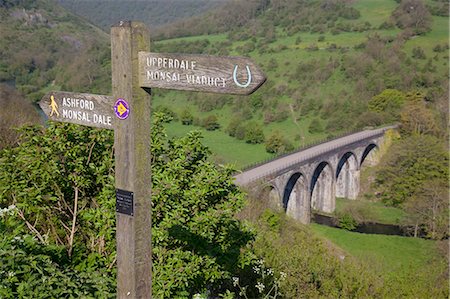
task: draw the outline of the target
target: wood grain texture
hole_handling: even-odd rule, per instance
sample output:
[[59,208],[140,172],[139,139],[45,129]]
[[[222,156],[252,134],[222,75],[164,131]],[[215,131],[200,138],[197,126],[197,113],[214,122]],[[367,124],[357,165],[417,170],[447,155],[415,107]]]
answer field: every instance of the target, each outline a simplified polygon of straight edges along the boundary
[[117,251],[117,298],[151,298],[151,266],[151,186],[150,131],[150,95],[140,88],[138,80],[138,51],[148,51],[150,46],[149,32],[142,22],[121,22],[111,28],[112,74],[113,98],[123,98],[129,103],[130,113],[127,119],[121,120],[117,119],[115,123],[115,168],[116,188],[130,191],[134,193],[134,215],[130,216],[124,214],[116,213],[117,225],[116,231]]
[[71,123],[93,127],[113,129],[115,120],[114,111],[114,98],[110,96],[92,94],[58,91],[56,92],[49,92],[43,97],[39,103],[39,105],[50,120],[54,121]]
[[266,78],[264,74],[260,69],[251,59],[244,57],[221,57],[206,55],[172,54],[164,53],[139,52],[139,78],[140,86],[145,87],[153,87],[167,89],[194,91],[231,94],[246,95],[253,93],[265,82]]

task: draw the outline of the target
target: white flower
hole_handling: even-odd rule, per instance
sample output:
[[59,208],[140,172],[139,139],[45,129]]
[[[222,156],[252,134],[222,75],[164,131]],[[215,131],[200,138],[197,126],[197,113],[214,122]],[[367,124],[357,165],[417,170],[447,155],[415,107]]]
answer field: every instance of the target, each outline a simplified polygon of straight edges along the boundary
[[273,274],[273,270],[270,268],[268,269],[267,270],[267,275],[272,275]]
[[234,287],[238,286],[239,282],[239,278],[238,277],[234,277],[232,278],[233,280],[233,285]]
[[195,294],[192,299],[204,299],[204,297],[200,294]]
[[255,287],[258,289],[259,293],[262,293],[265,287],[265,285],[260,282],[259,281]]
[[282,281],[286,279],[287,275],[285,272],[280,272],[280,281]]

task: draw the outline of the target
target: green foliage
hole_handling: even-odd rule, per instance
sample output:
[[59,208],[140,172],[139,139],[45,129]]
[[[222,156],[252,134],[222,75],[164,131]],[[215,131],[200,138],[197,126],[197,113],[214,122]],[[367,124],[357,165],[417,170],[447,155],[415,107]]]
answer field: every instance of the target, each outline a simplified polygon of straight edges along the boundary
[[256,144],[264,142],[265,137],[263,131],[262,126],[255,122],[248,122],[245,126],[245,136],[244,138],[246,142],[252,144]]
[[398,115],[399,112],[406,99],[406,95],[402,92],[394,89],[387,89],[375,96],[369,101],[368,106],[369,110],[375,112],[387,112],[393,115]]
[[420,135],[427,134],[434,135],[439,137],[441,134],[441,130],[436,119],[436,116],[431,109],[427,108],[425,103],[422,101],[412,101],[414,100],[408,102],[402,110],[400,114],[401,126],[401,132],[407,135]]
[[295,148],[292,144],[288,139],[284,137],[280,131],[274,131],[265,141],[265,147],[267,152],[276,154],[280,154],[288,152],[293,150]]
[[3,107],[0,111],[0,150],[4,148],[14,146],[18,140],[20,134],[17,129],[20,126],[26,124],[35,124],[39,122],[39,116],[34,106],[13,88],[5,84],[0,84],[0,107]]
[[266,209],[261,215],[261,220],[272,230],[277,231],[280,229],[281,225],[281,218],[279,214],[275,213],[271,210],[270,209]]
[[440,240],[449,236],[449,212],[448,199],[449,195],[448,184],[445,180],[441,179],[439,180],[428,180],[421,184],[420,186],[413,196],[405,204],[405,209],[409,214],[409,219],[406,220],[410,225],[421,226],[424,230],[428,238]]
[[356,228],[358,224],[356,220],[350,214],[346,213],[345,213],[339,216],[339,224],[338,224],[340,228],[351,231],[355,229],[357,229]]
[[396,208],[391,206],[387,206],[381,202],[375,202],[367,200],[362,199],[354,200],[345,199],[341,198],[336,198],[336,208],[335,215],[340,215],[349,214],[355,220],[359,223],[367,222],[371,222],[397,225],[404,222],[406,215],[405,211],[399,208]]
[[323,132],[324,128],[323,128],[322,124],[319,119],[315,118],[311,121],[311,122],[308,128],[308,131],[312,134],[319,133]]
[[79,92],[86,91],[97,93],[107,93],[110,86],[110,53],[107,35],[87,24],[49,0],[40,0],[36,1],[15,1],[14,7],[7,4],[0,6],[2,37],[4,42],[0,43],[0,50],[2,54],[0,72],[3,80],[12,82],[27,98],[33,101],[38,101],[44,94],[43,89],[50,86],[56,89],[61,88],[70,91],[75,89]]
[[173,120],[178,120],[178,115],[171,109],[168,106],[162,105],[155,107],[152,113],[161,113],[165,115],[164,122],[169,122]]
[[[0,205],[15,204],[23,221],[33,224],[35,236],[44,243],[66,246],[69,257],[77,244],[76,250],[98,252],[106,256],[112,254],[115,250],[113,242],[114,217],[111,213],[114,203],[113,188],[112,133],[105,130],[81,129],[76,125],[51,123],[46,130],[38,127],[29,127],[22,130],[19,146],[0,153],[1,168],[0,173]],[[74,229],[70,229],[74,218],[76,222]]]
[[351,269],[347,274],[354,275],[354,270],[361,279],[370,279],[372,294],[356,296],[360,298],[447,298],[449,294],[448,281],[448,260],[445,256],[447,252],[447,244],[442,244],[444,248],[442,254],[438,251],[439,242],[417,238],[367,234],[358,233],[316,224],[311,224],[311,230],[316,234],[325,238],[346,252],[344,262],[349,259],[357,261],[360,267]]
[[[7,239],[33,233],[36,245],[44,250],[57,248],[58,255],[53,259],[55,265],[45,262],[42,267],[54,267],[46,271],[37,270],[22,280],[12,280],[4,289],[5,293],[18,294],[22,288],[31,293],[34,285],[30,282],[50,279],[50,284],[41,286],[53,292],[60,292],[59,285],[65,283],[69,293],[85,292],[86,296],[101,297],[96,295],[97,290],[109,289],[108,293],[114,294],[114,283],[115,229],[112,139],[111,131],[83,128],[75,125],[51,123],[46,130],[34,127],[24,129],[18,147],[0,152],[0,207],[15,205],[16,214],[8,216],[10,223],[0,225],[0,229]],[[186,297],[205,290],[219,289],[221,283],[250,262],[244,260],[241,250],[254,236],[233,217],[242,205],[243,194],[234,184],[231,176],[233,169],[216,166],[207,160],[209,152],[200,142],[199,132],[194,132],[181,139],[168,139],[162,126],[164,115],[156,113],[152,133],[152,196],[153,277],[155,298]],[[29,261],[33,264],[34,255],[30,252],[29,257],[2,263],[5,268],[14,263],[18,271],[27,266],[20,261]],[[99,272],[108,277],[108,282],[97,277]],[[1,252],[9,252],[10,248],[2,243]],[[52,282],[53,274],[62,278],[59,282]],[[77,276],[72,283],[67,283],[68,277]],[[74,223],[74,230],[69,229]],[[27,281],[21,286],[20,281]]]
[[240,248],[250,240],[251,236],[233,216],[241,208],[243,195],[233,183],[231,176],[233,169],[217,167],[207,160],[208,150],[200,142],[200,136],[197,131],[177,140],[167,140],[161,126],[154,125],[152,136],[152,149],[153,157],[152,172],[153,188],[152,192],[153,210],[153,226],[154,270],[153,274],[155,298],[171,298],[186,291],[191,295],[201,291],[208,284],[215,285],[235,271],[240,261]]
[[412,51],[412,57],[416,59],[426,59],[426,56],[424,50],[420,47],[414,47]]
[[220,124],[218,123],[218,119],[216,115],[209,115],[205,117],[201,122],[202,127],[209,131],[213,131],[218,129],[220,128]]
[[64,247],[52,246],[47,246],[40,243],[32,237],[28,235],[17,235],[13,239],[11,235],[5,235],[1,229],[2,237],[0,241],[0,298],[108,298],[115,298],[115,276],[105,269],[105,265],[103,269],[95,269],[95,267],[86,268],[79,270],[75,270],[73,264],[65,258]]
[[180,114],[179,118],[182,124],[185,125],[192,125],[194,120],[194,117],[190,111],[191,110],[185,109],[180,113]]
[[362,267],[349,258],[339,260],[338,255],[343,254],[336,248],[331,248],[312,234],[310,229],[288,220],[285,215],[278,215],[279,219],[276,230],[269,227],[273,217],[262,217],[254,224],[258,229],[258,236],[253,246],[256,254],[264,259],[266,267],[272,268],[275,273],[283,272],[287,276],[280,284],[280,290],[284,298],[352,298],[375,297],[380,293],[379,289],[380,285],[368,270]]
[[226,130],[228,134],[232,137],[234,137],[240,140],[243,140],[245,136],[245,126],[242,119],[237,117],[234,117],[230,122]]
[[447,180],[449,175],[448,164],[449,159],[445,144],[443,141],[435,137],[426,135],[414,135],[400,140],[393,144],[389,151],[381,162],[379,171],[377,172],[375,184],[380,198],[386,203],[397,206],[407,201],[417,193],[420,188],[429,180]]

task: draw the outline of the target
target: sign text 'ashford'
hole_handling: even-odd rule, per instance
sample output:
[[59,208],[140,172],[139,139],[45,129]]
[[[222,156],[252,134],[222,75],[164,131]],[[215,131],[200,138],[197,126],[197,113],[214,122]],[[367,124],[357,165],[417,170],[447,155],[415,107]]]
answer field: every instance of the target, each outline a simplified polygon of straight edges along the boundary
[[111,96],[66,92],[50,92],[43,97],[39,103],[40,107],[49,118],[50,120],[62,122],[66,122],[95,127],[113,129],[114,115],[114,100]]
[[220,57],[205,55],[171,54],[139,52],[139,70],[140,74],[139,78],[141,87],[154,87],[161,88],[219,93],[234,94],[250,94],[262,85],[266,80],[265,76],[259,68],[249,58],[241,57]]

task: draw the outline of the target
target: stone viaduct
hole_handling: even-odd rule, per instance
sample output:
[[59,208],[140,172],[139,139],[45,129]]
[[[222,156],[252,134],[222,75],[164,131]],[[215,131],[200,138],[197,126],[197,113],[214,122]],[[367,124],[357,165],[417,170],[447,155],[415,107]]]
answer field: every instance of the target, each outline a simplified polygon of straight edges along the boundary
[[363,131],[322,143],[276,159],[262,165],[257,166],[235,175],[235,184],[245,186],[251,190],[260,191],[264,190],[268,192],[270,205],[275,208],[282,209],[291,217],[305,224],[310,222],[312,210],[329,213],[335,210],[336,197],[344,197],[350,199],[357,199],[360,187],[360,171],[363,166],[376,164],[383,149],[386,131],[396,127],[385,127],[385,128]]

